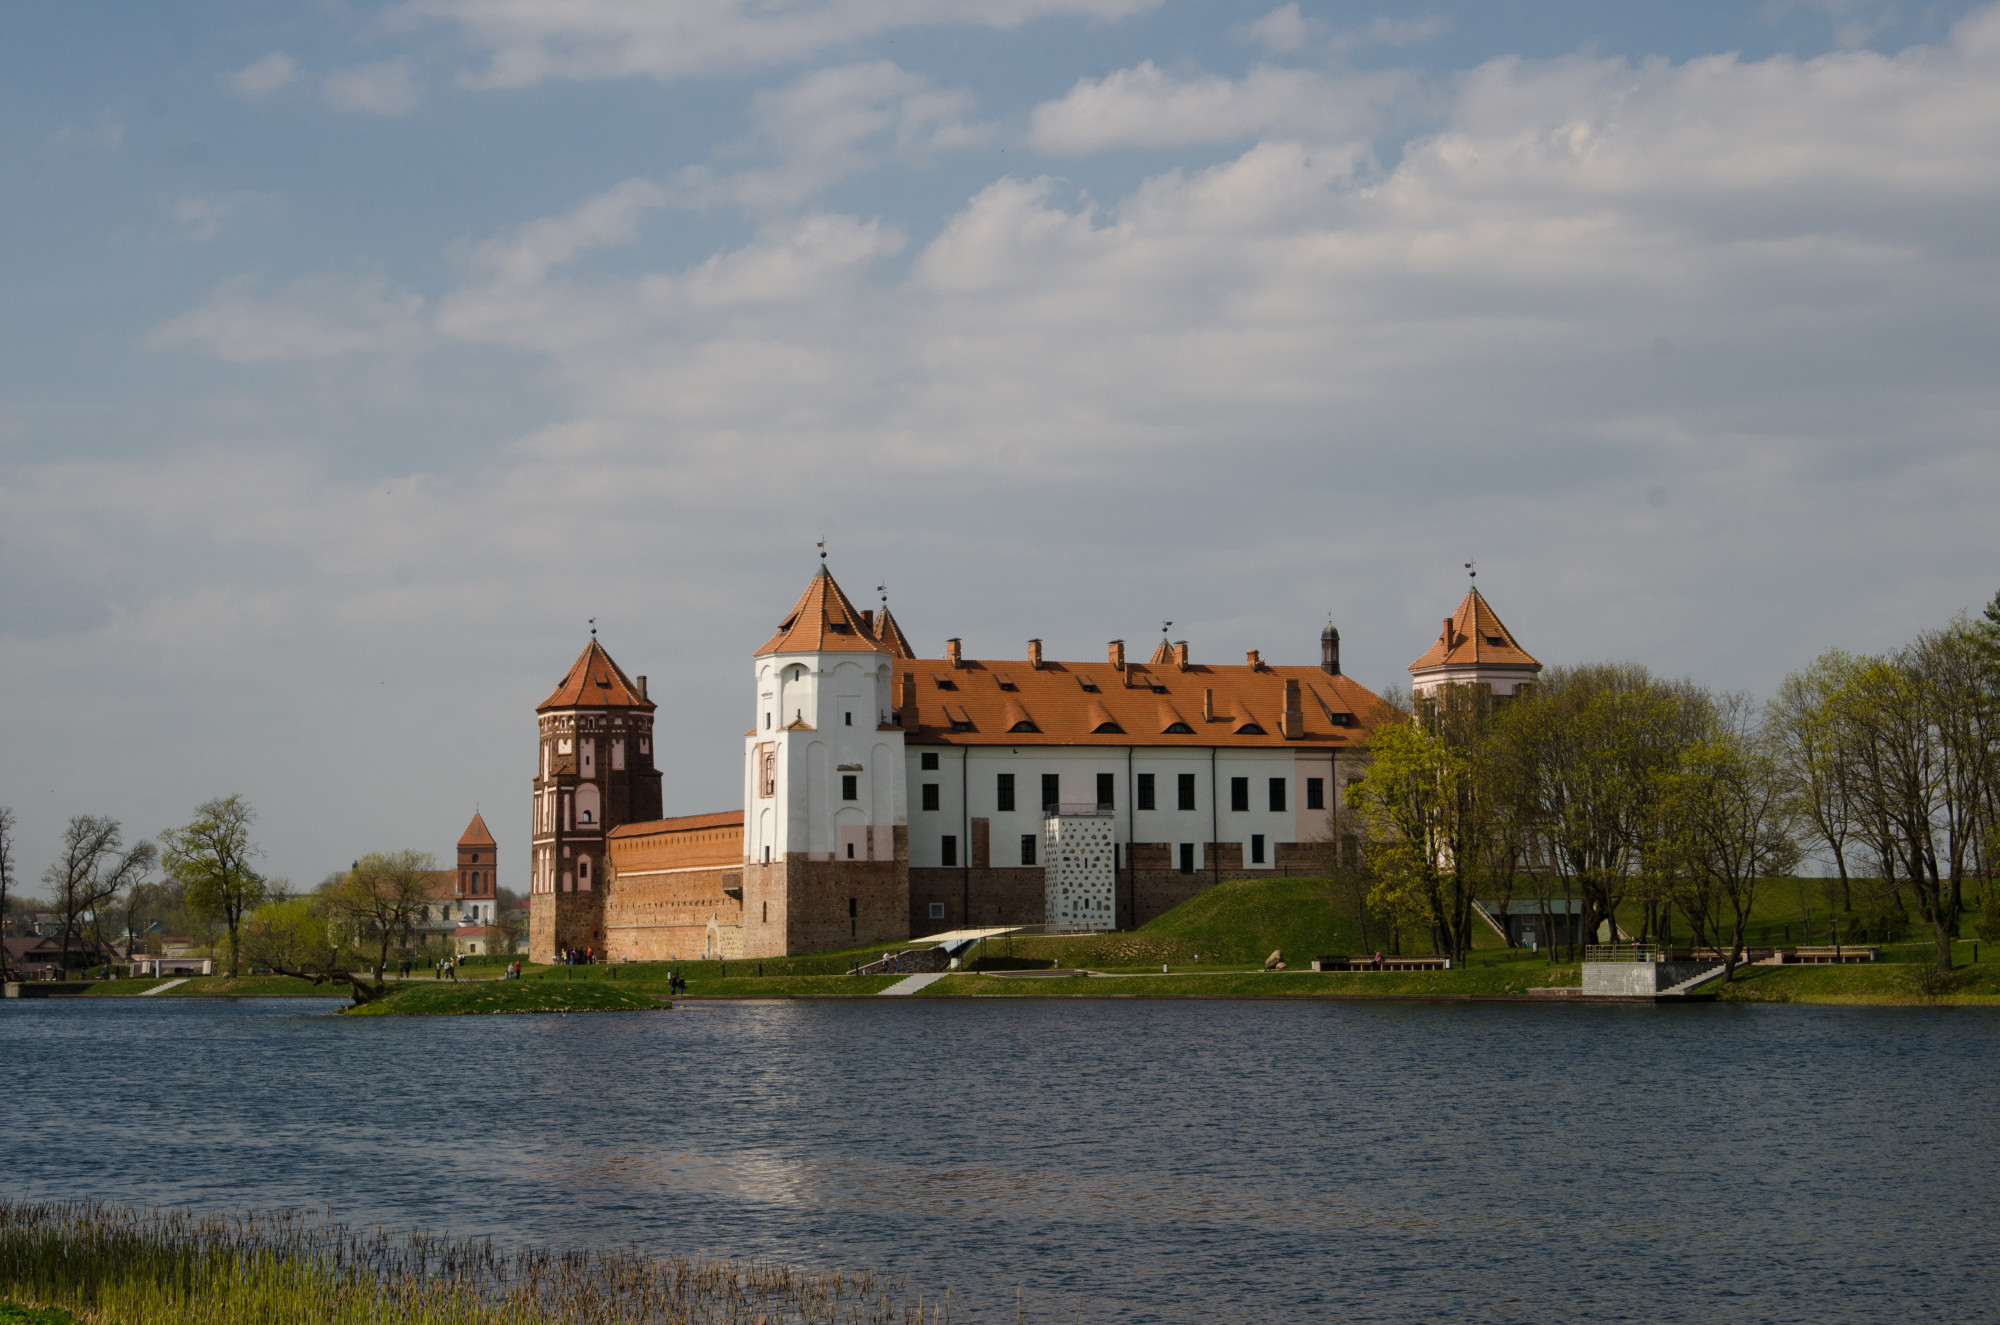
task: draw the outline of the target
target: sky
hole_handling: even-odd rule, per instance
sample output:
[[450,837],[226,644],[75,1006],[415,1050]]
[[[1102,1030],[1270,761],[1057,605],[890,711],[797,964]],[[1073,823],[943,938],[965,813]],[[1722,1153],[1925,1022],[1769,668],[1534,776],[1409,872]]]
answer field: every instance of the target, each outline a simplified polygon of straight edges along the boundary
[[108,814],[148,837],[230,791],[253,802],[266,872],[310,884],[369,850],[449,850],[476,807],[499,839],[503,885],[525,887],[534,712],[596,629],[625,671],[650,675],[668,813],[737,808],[754,651],[804,588],[824,540],[835,576],[865,605],[881,586],[921,655],[960,635],[970,656],[1098,658],[1114,637],[1147,649],[1167,620],[1199,661],[1312,662],[1329,617],[1357,680],[1393,686],[1465,591],[1465,564],[1524,646],[1548,664],[1624,659],[1760,697],[1824,649],[1886,650],[2000,589],[2000,224],[2000,6],[1843,0],[1237,4],[1150,0],[463,0],[136,3],[14,0],[0,19],[0,802],[17,810],[22,875],[39,878],[70,815]]

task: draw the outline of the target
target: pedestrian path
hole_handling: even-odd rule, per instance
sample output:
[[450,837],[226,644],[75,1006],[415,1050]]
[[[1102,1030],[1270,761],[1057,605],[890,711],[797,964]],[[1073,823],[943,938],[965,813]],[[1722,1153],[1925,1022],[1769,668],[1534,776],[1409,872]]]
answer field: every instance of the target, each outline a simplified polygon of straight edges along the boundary
[[909,976],[881,991],[879,996],[900,996],[914,994],[944,977],[949,972],[922,973]]
[[138,996],[145,997],[159,994],[187,982],[186,978],[171,979],[153,988],[141,992]]

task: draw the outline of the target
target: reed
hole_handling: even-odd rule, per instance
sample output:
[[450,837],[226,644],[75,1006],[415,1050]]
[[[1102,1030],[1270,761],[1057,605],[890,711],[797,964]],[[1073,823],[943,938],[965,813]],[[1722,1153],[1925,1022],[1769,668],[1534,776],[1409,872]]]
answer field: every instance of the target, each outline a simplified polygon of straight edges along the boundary
[[496,1249],[491,1241],[353,1229],[307,1212],[206,1214],[180,1210],[145,1210],[93,1201],[0,1203],[0,1298],[68,1312],[99,1325],[639,1325],[950,1325],[953,1303],[912,1300],[900,1283],[867,1274],[807,1271],[775,1262],[654,1256],[635,1249]]

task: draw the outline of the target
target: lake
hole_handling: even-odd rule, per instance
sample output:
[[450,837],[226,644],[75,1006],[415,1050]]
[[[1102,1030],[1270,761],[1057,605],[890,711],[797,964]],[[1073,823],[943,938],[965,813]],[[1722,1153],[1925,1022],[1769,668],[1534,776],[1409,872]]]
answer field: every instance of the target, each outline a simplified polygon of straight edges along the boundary
[[1998,1318],[2000,1013],[1979,1009],[1306,1002],[875,1001],[702,1004],[654,1014],[346,1019],[314,1000],[24,1000],[0,1004],[7,1195],[220,1207],[318,1206],[351,1223],[425,1226],[512,1243],[634,1243],[661,1251],[723,1253],[902,1275],[930,1296],[949,1288],[976,1321],[1011,1322],[1018,1287],[1031,1321],[1523,1320],[1962,1321]]

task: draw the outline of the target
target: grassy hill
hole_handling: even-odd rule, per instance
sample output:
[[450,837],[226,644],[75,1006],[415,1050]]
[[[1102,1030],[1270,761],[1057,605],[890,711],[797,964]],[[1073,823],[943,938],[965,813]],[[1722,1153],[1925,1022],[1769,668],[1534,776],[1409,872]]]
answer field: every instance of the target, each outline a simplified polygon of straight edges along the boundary
[[1081,936],[1021,936],[988,942],[988,958],[1013,957],[1016,965],[1045,962],[1057,966],[1109,969],[1199,964],[1259,966],[1274,949],[1282,952],[1289,966],[1306,966],[1316,956],[1360,951],[1352,920],[1336,906],[1328,882],[1314,879],[1268,878],[1225,882],[1207,890],[1138,929],[1127,933]]

